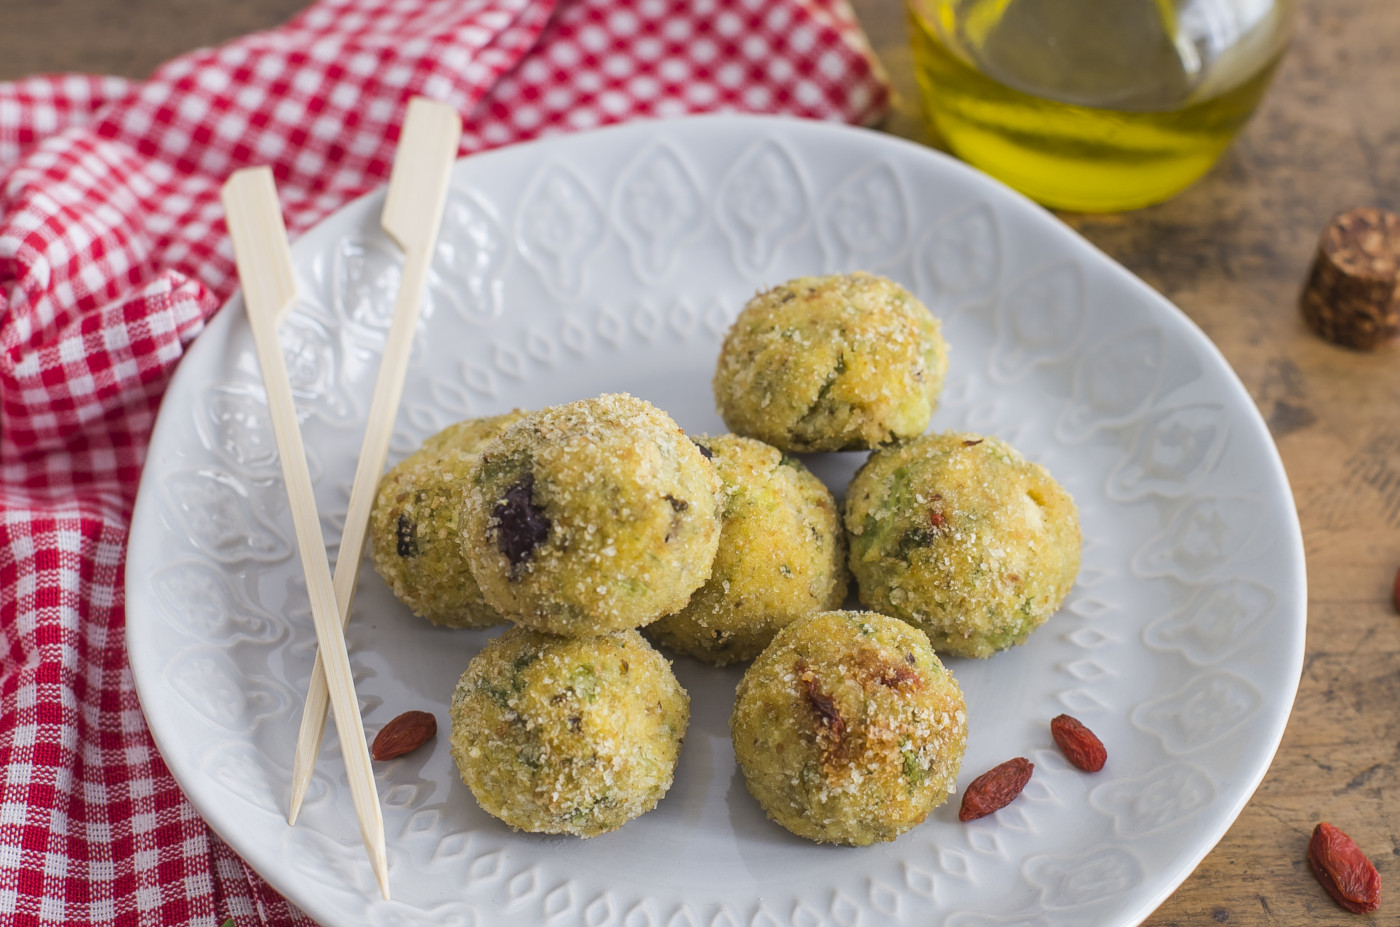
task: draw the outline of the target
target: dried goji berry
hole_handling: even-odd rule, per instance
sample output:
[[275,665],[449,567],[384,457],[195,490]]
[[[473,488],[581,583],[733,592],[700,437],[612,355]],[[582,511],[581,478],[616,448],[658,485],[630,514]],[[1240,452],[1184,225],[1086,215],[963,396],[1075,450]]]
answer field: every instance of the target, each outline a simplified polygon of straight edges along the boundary
[[1393,593],[1393,603],[1397,612],[1400,612],[1400,569],[1397,569],[1397,571],[1394,582]]
[[1073,765],[1082,770],[1092,772],[1101,771],[1106,761],[1106,748],[1095,734],[1075,718],[1066,714],[1062,714],[1051,720],[1050,727],[1053,738],[1065,756]]
[[1367,913],[1377,909],[1380,902],[1381,884],[1379,874],[1372,863],[1349,836],[1331,824],[1323,822],[1316,825],[1309,842],[1307,854],[1310,865],[1318,881],[1331,897],[1344,908],[1355,913]]
[[436,735],[437,725],[435,716],[429,712],[413,710],[404,712],[392,719],[378,732],[370,748],[371,756],[374,760],[387,760],[396,758],[417,749]]
[[967,822],[984,816],[1003,808],[1018,796],[1030,779],[1034,765],[1022,756],[1007,761],[978,776],[965,790],[959,813],[960,821]]

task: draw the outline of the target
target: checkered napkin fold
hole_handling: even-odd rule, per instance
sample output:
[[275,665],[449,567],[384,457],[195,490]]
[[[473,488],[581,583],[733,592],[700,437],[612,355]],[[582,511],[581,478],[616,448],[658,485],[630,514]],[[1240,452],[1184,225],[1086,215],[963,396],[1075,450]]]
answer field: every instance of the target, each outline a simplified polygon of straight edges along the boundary
[[0,924],[278,924],[310,923],[213,835],[182,795],[157,753],[142,716],[125,654],[123,569],[130,512],[151,426],[172,369],[237,281],[217,191],[230,172],[247,165],[271,165],[292,236],[386,180],[406,100],[421,94],[452,104],[464,118],[463,154],[531,138],[640,118],[720,110],[769,112],[870,124],[884,114],[889,91],[844,0],[321,0],[284,26],[172,61],[143,83],[88,76],[37,77],[0,85],[0,632]]

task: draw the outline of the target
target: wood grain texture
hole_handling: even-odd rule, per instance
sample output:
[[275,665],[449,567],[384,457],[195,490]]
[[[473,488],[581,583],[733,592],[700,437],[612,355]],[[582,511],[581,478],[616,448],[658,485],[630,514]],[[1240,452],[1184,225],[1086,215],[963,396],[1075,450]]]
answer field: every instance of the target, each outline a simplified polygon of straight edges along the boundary
[[305,0],[55,0],[0,0],[0,81],[38,73],[79,72],[143,78],[165,61],[191,49],[219,44],[249,32],[274,27],[307,5]]
[[[1295,39],[1257,116],[1216,168],[1200,182],[1166,204],[1115,216],[1062,216],[1072,227],[1172,299],[1216,342],[1249,389],[1279,444],[1300,511],[1308,560],[1309,632],[1304,674],[1288,728],[1271,770],[1235,824],[1189,879],[1146,922],[1150,927],[1328,925],[1400,922],[1400,897],[1386,897],[1379,912],[1363,921],[1337,907],[1313,880],[1304,857],[1310,831],[1322,819],[1347,831],[1372,858],[1393,895],[1400,880],[1400,620],[1389,600],[1400,556],[1400,351],[1361,354],[1329,345],[1308,332],[1297,302],[1320,232],[1334,213],[1358,204],[1400,210],[1400,5],[1391,0],[1303,0]],[[5,0],[6,29],[0,30],[0,80],[38,71],[87,70],[142,76],[167,56],[281,22],[302,5],[298,0],[126,0]],[[929,143],[920,115],[901,0],[851,0],[901,96],[886,130]]]

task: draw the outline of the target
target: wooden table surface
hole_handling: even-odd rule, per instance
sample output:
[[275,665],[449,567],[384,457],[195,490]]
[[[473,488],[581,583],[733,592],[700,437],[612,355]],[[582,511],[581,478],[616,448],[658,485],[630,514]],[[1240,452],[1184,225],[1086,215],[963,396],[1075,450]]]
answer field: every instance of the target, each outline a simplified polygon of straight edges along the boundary
[[[1335,212],[1363,203],[1400,211],[1400,4],[1392,0],[1302,0],[1296,38],[1257,116],[1214,171],[1167,204],[1121,215],[1063,215],[1064,220],[1180,306],[1218,345],[1250,391],[1280,447],[1301,517],[1308,567],[1308,643],[1303,676],[1290,722],[1270,772],[1233,827],[1184,884],[1145,923],[1149,925],[1319,925],[1400,922],[1400,897],[1390,897],[1368,922],[1342,911],[1317,887],[1304,858],[1313,824],[1327,819],[1350,833],[1369,854],[1394,894],[1400,873],[1400,622],[1389,596],[1400,560],[1400,350],[1361,355],[1329,346],[1311,335],[1300,319],[1296,299],[1320,230]],[[143,76],[168,56],[281,22],[303,5],[302,0],[4,0],[0,36],[0,81],[36,72],[73,70]],[[928,142],[920,117],[901,0],[853,0],[856,9],[900,94],[888,131]]]

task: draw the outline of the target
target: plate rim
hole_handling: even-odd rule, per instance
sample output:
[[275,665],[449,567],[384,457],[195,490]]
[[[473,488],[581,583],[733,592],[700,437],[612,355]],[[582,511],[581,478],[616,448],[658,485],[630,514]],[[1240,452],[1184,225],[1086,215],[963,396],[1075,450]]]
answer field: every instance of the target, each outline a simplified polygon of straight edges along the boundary
[[[1306,558],[1297,508],[1278,446],[1242,380],[1217,345],[1188,314],[1085,237],[1028,198],[949,155],[907,139],[873,129],[788,116],[735,113],[714,113],[642,120],[512,144],[462,157],[454,164],[452,187],[462,186],[464,173],[483,159],[507,158],[525,148],[547,154],[587,136],[634,134],[663,138],[667,128],[677,124],[708,123],[741,125],[756,137],[769,130],[862,135],[873,148],[887,147],[940,164],[939,170],[950,170],[974,192],[993,191],[991,195],[1020,202],[1028,220],[1050,229],[1050,234],[1069,237],[1092,254],[1097,266],[1137,288],[1154,308],[1150,323],[1177,327],[1191,346],[1211,360],[1236,394],[1234,406],[1245,411],[1230,421],[1249,424],[1251,443],[1262,450],[1277,488],[1286,499],[1284,551],[1275,552],[1275,558],[1297,564],[1296,570],[1278,572],[1279,605],[1291,630],[1283,676],[1290,681],[1287,700],[1266,703],[1256,724],[1265,724],[1271,749],[1254,758],[1255,766],[1234,803],[1202,829],[1209,835],[1180,857],[1189,862],[1157,891],[1118,912],[1123,923],[1139,923],[1180,887],[1235,823],[1273,764],[1297,696],[1305,656],[1307,607]],[[180,771],[171,731],[150,722],[163,715],[152,681],[163,666],[150,667],[140,643],[142,619],[133,620],[133,566],[132,551],[140,549],[137,542],[160,528],[153,500],[158,477],[151,461],[178,413],[163,401],[187,380],[195,379],[201,358],[227,342],[243,312],[242,291],[236,291],[212,316],[181,359],[163,394],[161,407],[150,435],[131,515],[123,577],[126,617],[123,634],[137,698],[158,752],[186,799],[210,828],[242,857],[237,841],[229,837],[234,821],[218,809],[195,770]],[[386,187],[382,185],[343,204],[300,233],[292,244],[293,263],[304,260],[318,231],[347,221],[347,217],[383,199]],[[280,871],[266,872],[255,867],[260,876],[310,917],[315,916],[298,897],[298,885]]]

